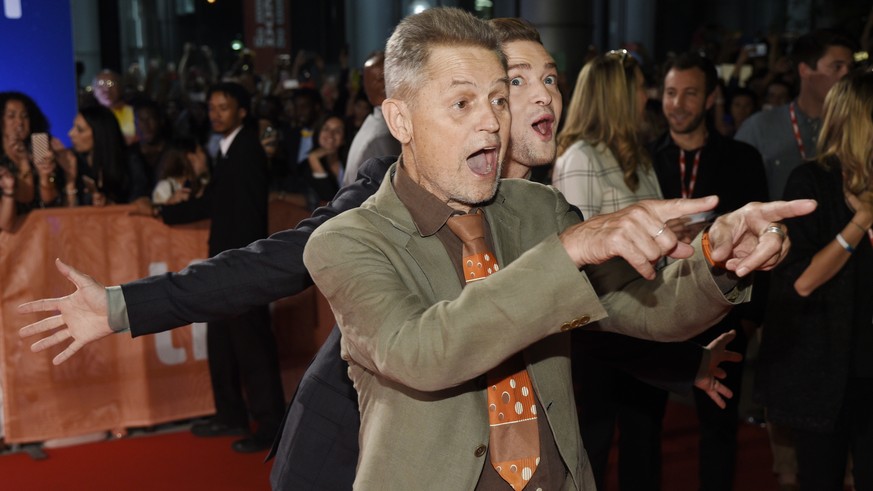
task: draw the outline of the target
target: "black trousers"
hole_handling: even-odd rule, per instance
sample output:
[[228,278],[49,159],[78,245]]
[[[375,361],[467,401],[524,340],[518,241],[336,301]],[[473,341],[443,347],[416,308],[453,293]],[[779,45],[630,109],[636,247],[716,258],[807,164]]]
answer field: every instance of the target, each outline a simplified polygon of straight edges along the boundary
[[[693,392],[696,405],[700,431],[699,450],[699,471],[700,491],[731,491],[735,480],[737,453],[737,435],[739,423],[739,400],[741,392],[744,362],[736,363],[724,363],[720,366],[725,370],[727,377],[720,382],[733,391],[734,395],[731,399],[726,399],[726,409],[721,409],[702,390],[695,388]],[[731,329],[722,325],[716,325],[695,338],[694,341],[704,345]],[[748,342],[747,336],[740,326],[736,326],[737,336],[726,348],[745,355]]]
[[271,440],[282,422],[284,410],[284,398],[275,339],[271,327],[268,306],[261,306],[235,317],[209,323],[207,334],[207,352],[217,420],[229,425],[249,428],[249,415],[256,424],[255,437]]
[[638,491],[659,490],[661,485],[661,431],[668,393],[638,380],[591,357],[575,357],[574,361],[574,381],[577,387],[576,396],[582,440],[591,463],[597,489],[603,489],[609,456],[616,428],[619,432],[619,461],[618,466],[619,486],[622,491]]
[[844,480],[848,454],[852,454],[855,491],[873,491],[873,378],[851,378],[847,385],[843,404],[833,432],[823,433],[793,428],[798,465],[798,479],[801,491],[842,491],[844,487]]

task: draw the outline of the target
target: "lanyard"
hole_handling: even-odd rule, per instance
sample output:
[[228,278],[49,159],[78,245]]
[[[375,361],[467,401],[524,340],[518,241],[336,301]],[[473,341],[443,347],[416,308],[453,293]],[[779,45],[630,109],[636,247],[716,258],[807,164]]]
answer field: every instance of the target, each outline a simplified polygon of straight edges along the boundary
[[690,184],[686,187],[685,182],[686,170],[685,153],[683,149],[680,149],[679,159],[680,175],[682,198],[688,198],[692,197],[696,181],[700,160],[701,149],[699,149],[695,152],[695,156],[691,173]]
[[797,118],[795,108],[795,102],[792,102],[789,106],[789,112],[794,136],[803,161],[807,159],[805,150],[802,138],[800,132]]

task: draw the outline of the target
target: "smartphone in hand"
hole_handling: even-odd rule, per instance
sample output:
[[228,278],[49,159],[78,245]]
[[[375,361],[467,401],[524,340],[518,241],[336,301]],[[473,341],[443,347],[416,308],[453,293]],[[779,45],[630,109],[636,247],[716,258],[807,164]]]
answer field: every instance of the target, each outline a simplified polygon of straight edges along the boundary
[[94,179],[88,176],[82,176],[82,180],[87,193],[94,194],[98,192],[98,188],[96,183]]
[[40,132],[31,134],[31,149],[32,151],[31,156],[34,163],[40,162],[47,156],[51,154],[49,143],[49,137],[48,133]]

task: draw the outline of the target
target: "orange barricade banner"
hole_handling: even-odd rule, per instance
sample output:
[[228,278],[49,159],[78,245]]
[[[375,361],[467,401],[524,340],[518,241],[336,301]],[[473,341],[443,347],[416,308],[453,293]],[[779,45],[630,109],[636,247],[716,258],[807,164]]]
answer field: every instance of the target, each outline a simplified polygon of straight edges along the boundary
[[206,359],[205,325],[197,325],[133,339],[126,333],[110,336],[87,346],[62,365],[53,366],[51,360],[61,349],[32,354],[29,347],[38,337],[20,339],[18,328],[45,316],[17,314],[16,305],[35,299],[68,295],[76,288],[55,269],[54,259],[59,258],[104,284],[113,285],[168,271],[178,271],[192,262],[207,257],[208,222],[171,227],[151,218],[130,215],[131,206],[112,206],[104,208],[78,208],[41,210],[30,213],[14,234],[0,234],[0,381],[4,395],[3,408],[5,437],[8,442],[35,441],[128,427],[150,425],[208,414],[214,411]]

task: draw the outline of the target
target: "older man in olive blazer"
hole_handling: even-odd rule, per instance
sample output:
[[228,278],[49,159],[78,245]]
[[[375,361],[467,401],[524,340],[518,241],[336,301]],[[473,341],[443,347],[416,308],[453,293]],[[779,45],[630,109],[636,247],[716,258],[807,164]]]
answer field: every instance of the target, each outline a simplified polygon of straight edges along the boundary
[[[350,362],[350,375],[359,394],[361,414],[361,449],[356,486],[365,489],[423,489],[438,484],[441,489],[474,489],[482,469],[489,434],[484,383],[480,376],[512,354],[522,351],[539,400],[544,408],[558,448],[569,469],[567,488],[594,489],[579,435],[570,375],[569,330],[597,320],[604,329],[612,325],[641,325],[638,318],[646,318],[645,328],[630,334],[676,338],[689,336],[691,327],[710,325],[732,306],[713,281],[705,260],[700,257],[670,267],[654,282],[643,281],[634,271],[616,264],[605,266],[613,279],[624,270],[637,279],[619,293],[603,297],[617,316],[609,317],[586,275],[579,272],[562,247],[557,234],[580,220],[554,189],[520,180],[503,180],[494,201],[483,209],[491,226],[500,272],[462,289],[446,251],[436,236],[422,237],[388,178],[374,197],[359,208],[329,221],[314,233],[303,256],[312,276],[331,303],[341,327],[343,357]],[[734,300],[746,298],[738,290]],[[673,288],[657,287],[666,282]]]
[[[665,223],[670,219],[713,208],[715,198],[644,203],[604,218],[598,217],[583,223],[556,190],[518,179],[497,181],[509,134],[507,65],[494,32],[484,23],[457,9],[432,9],[402,20],[387,43],[385,67],[388,98],[383,104],[387,124],[402,146],[402,155],[377,192],[362,207],[337,216],[315,231],[305,249],[304,263],[329,301],[342,332],[341,349],[359,397],[361,415],[360,454],[355,485],[358,489],[440,489],[509,488],[491,469],[485,374],[519,353],[530,376],[538,409],[535,413],[541,439],[537,470],[531,479],[546,489],[593,489],[593,482],[578,430],[570,380],[568,331],[598,320],[599,328],[661,340],[684,339],[717,320],[736,302],[747,298],[749,290],[713,276],[713,268],[735,270],[740,277],[757,268],[772,268],[787,252],[783,228],[769,222],[813,209],[813,203],[756,205],[719,219],[705,236],[711,254],[704,260],[699,238],[694,247],[679,243]],[[460,257],[445,224],[450,215],[482,209],[500,271],[463,287],[454,264]],[[652,264],[663,255],[687,258],[657,273]]]

